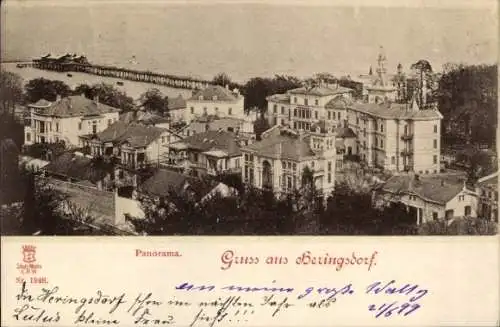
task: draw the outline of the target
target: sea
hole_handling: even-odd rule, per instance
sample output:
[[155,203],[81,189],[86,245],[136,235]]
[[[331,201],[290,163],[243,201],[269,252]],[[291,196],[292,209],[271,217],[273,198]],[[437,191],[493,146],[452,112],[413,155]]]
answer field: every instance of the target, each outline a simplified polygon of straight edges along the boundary
[[478,63],[494,63],[497,58],[497,13],[493,7],[464,8],[460,7],[397,7],[272,4],[254,3],[154,2],[131,1],[107,2],[81,1],[11,0],[2,6],[1,61],[30,60],[50,53],[55,56],[71,53],[87,56],[91,63],[109,65],[210,79],[221,71],[227,74],[235,81],[242,82],[257,76],[267,77],[282,74],[307,77],[320,72],[327,72],[337,75],[351,75],[366,74],[371,66],[375,67],[378,54],[382,48],[387,58],[387,68],[394,71],[400,62],[406,70],[419,59],[427,59],[437,71],[447,62]]

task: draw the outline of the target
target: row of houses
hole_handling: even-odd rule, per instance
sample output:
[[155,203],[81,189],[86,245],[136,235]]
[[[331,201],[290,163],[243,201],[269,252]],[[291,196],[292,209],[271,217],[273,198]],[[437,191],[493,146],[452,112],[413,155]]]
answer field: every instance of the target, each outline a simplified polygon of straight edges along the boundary
[[[31,122],[26,128],[26,143],[64,140],[80,150],[64,155],[87,161],[88,167],[113,167],[113,171],[105,171],[98,182],[90,181],[93,186],[103,190],[129,186],[137,191],[152,186],[156,191],[141,191],[145,194],[156,194],[161,190],[170,190],[169,179],[173,181],[226,173],[240,175],[243,182],[258,188],[269,190],[280,196],[300,188],[306,170],[311,171],[315,187],[326,198],[334,188],[338,175],[351,160],[359,160],[368,166],[381,168],[394,174],[377,191],[377,199],[383,203],[402,202],[414,214],[416,223],[465,215],[498,219],[497,194],[488,178],[474,186],[466,185],[464,175],[442,172],[440,164],[440,126],[441,114],[435,109],[419,108],[415,100],[410,103],[393,103],[397,96],[396,89],[386,80],[384,58],[379,58],[379,66],[372,86],[366,87],[368,102],[357,102],[351,97],[352,90],[334,84],[322,83],[313,87],[303,87],[268,97],[268,118],[272,127],[256,139],[251,118],[243,113],[242,98],[236,90],[214,86],[196,92],[183,104],[182,98],[177,98],[178,107],[169,119],[146,112],[119,114],[119,110],[81,96],[73,96],[50,103],[43,100],[29,107]],[[78,180],[77,173],[62,172],[58,175]],[[176,121],[184,121],[184,128],[171,128]],[[58,173],[49,167],[45,170],[52,176],[57,177]]]

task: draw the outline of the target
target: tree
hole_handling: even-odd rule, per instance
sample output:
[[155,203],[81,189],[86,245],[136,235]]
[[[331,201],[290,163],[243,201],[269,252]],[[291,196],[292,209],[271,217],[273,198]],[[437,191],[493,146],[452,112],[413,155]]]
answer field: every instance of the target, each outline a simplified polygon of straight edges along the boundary
[[215,76],[214,77],[212,82],[216,85],[223,86],[223,87],[230,86],[233,84],[231,78],[225,73],[220,73]]
[[420,82],[418,93],[419,91],[418,105],[422,108],[426,106],[427,102],[424,97],[428,95],[425,94],[426,90],[424,90],[424,86],[431,87],[432,81],[430,75],[432,72],[432,67],[430,63],[426,60],[420,60],[415,63],[411,65],[411,69],[413,69],[417,71],[419,75],[419,84]]
[[418,235],[496,235],[498,232],[498,223],[486,219],[469,217],[462,217],[460,218],[455,218],[451,220],[442,220],[425,222],[418,227]]
[[270,128],[270,126],[267,120],[261,115],[254,123],[254,132],[256,135],[257,140],[260,140],[261,138],[261,134]]
[[2,111],[13,114],[15,109],[15,104],[21,103],[23,99],[23,94],[22,79],[19,75],[14,73],[1,70],[0,73],[0,99],[2,102]]
[[64,97],[68,96],[72,93],[71,89],[68,85],[61,81],[57,80],[51,80],[43,78],[37,78],[29,81],[25,86],[27,100],[32,103],[37,101],[43,99],[50,101],[55,101],[58,96]]
[[444,117],[442,122],[444,141],[451,143],[462,143],[467,142],[493,144],[496,137],[498,102],[498,92],[497,65],[477,65],[467,66],[463,65],[447,64],[438,84],[436,95],[440,111]]
[[168,112],[168,97],[163,95],[161,91],[157,88],[149,89],[140,96],[140,102],[146,111],[155,112],[165,116]]
[[88,98],[91,99],[98,97],[99,102],[120,109],[124,112],[131,111],[136,109],[133,98],[126,95],[126,93],[116,89],[113,85],[104,83],[99,83],[89,86],[84,84],[76,86],[74,93],[83,94]]
[[9,139],[1,139],[0,144],[0,205],[7,204],[21,200],[19,185],[20,184],[19,165],[19,151],[13,140]]
[[245,97],[245,108],[247,111],[253,108],[258,108],[261,113],[265,113],[267,110],[267,102],[266,97],[275,94],[285,93],[289,90],[300,87],[302,84],[298,78],[291,76],[277,75],[273,78],[263,78],[259,77],[248,80],[243,89]]

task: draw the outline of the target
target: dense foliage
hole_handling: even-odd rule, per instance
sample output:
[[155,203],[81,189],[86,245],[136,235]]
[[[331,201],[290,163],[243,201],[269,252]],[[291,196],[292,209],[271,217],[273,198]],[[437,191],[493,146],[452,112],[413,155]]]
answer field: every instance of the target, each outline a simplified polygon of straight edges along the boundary
[[14,73],[1,70],[0,73],[0,97],[2,113],[9,113],[14,114],[15,105],[21,103],[23,100],[23,95],[22,78],[18,75]]
[[161,115],[165,115],[168,114],[168,97],[163,94],[158,88],[152,88],[141,94],[139,101],[142,106],[144,110],[157,113]]
[[439,109],[443,116],[443,136],[447,144],[462,144],[468,141],[472,143],[485,143],[490,145],[494,143],[497,124],[498,98],[498,84],[497,65],[476,65],[470,66],[447,64],[440,80],[436,95],[439,103]]
[[58,80],[51,80],[43,78],[38,78],[30,80],[25,86],[26,96],[27,101],[32,103],[36,102],[41,99],[44,99],[50,101],[55,101],[57,98],[57,96],[64,97],[69,96],[72,92],[71,88],[63,82]]
[[110,84],[102,83],[90,85],[84,84],[78,85],[75,89],[74,94],[84,94],[86,98],[93,99],[98,98],[99,102],[116,108],[121,109],[125,112],[130,111],[135,109],[134,99],[126,95],[126,93],[119,90]]
[[325,205],[322,198],[312,184],[309,174],[305,173],[301,189],[277,200],[271,192],[243,186],[237,197],[229,197],[215,196],[209,199],[202,200],[206,186],[194,185],[187,191],[183,193],[172,191],[165,197],[156,202],[148,197],[141,199],[147,219],[131,219],[138,232],[153,235],[191,234],[200,235],[377,235],[395,235],[416,234],[416,227],[404,208],[397,206],[382,208],[375,208],[372,203],[371,188],[361,189],[354,189],[346,183],[340,183]]
[[245,96],[245,108],[247,111],[253,108],[257,108],[264,114],[267,110],[267,102],[266,97],[274,94],[283,93],[291,89],[297,88],[302,85],[301,81],[296,77],[280,75],[277,75],[273,78],[260,78],[262,77],[253,78],[247,81],[243,88],[243,93]]
[[486,219],[467,217],[459,218],[451,220],[443,220],[426,222],[419,227],[418,233],[421,235],[490,235],[496,235],[498,231],[498,223]]

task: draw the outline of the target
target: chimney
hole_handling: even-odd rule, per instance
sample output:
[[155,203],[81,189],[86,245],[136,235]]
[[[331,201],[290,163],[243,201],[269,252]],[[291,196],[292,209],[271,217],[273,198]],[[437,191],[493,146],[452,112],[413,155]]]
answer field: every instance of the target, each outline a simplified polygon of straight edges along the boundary
[[277,150],[276,148],[278,159],[281,159],[282,155],[282,144],[281,142],[277,144],[276,143]]

